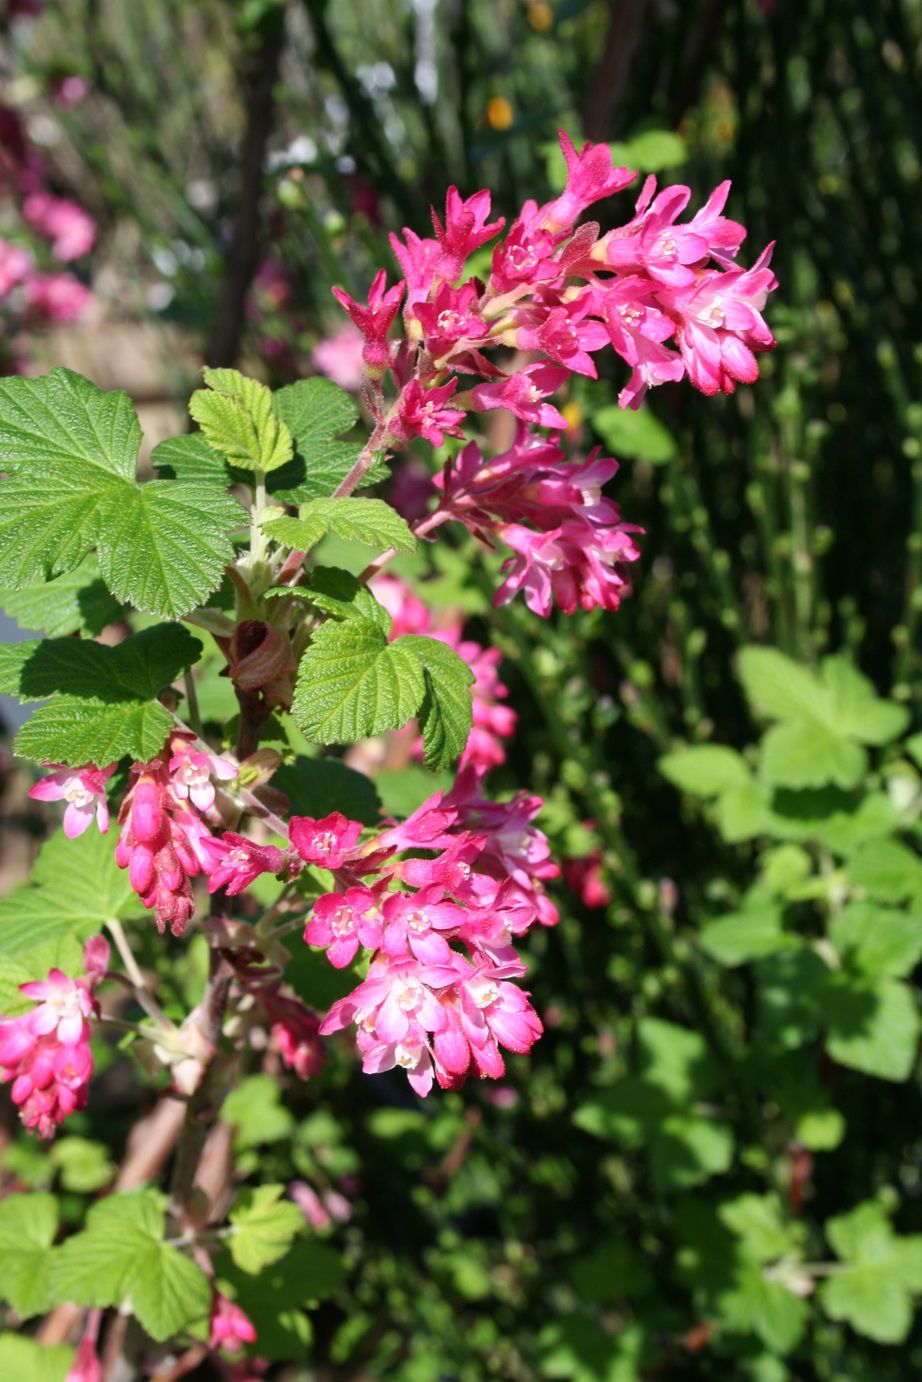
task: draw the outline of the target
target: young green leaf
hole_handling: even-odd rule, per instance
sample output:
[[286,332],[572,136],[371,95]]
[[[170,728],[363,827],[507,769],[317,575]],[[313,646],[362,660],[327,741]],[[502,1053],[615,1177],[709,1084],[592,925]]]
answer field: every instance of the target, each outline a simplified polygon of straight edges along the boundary
[[[337,440],[342,433],[351,429],[359,419],[353,399],[330,380],[312,377],[281,388],[272,395],[275,414],[288,426],[293,437],[298,465],[287,467],[284,484],[269,490],[288,502],[302,502],[330,496],[352,468],[362,447],[362,442]],[[363,478],[363,486],[376,483],[387,475],[383,467],[375,466]]]
[[315,632],[300,665],[292,710],[297,723],[309,739],[322,744],[347,743],[403,725],[418,711],[426,691],[422,666],[411,649],[388,643],[379,623],[357,618],[340,622],[326,621]]
[[220,584],[224,568],[235,558],[228,534],[245,518],[240,504],[231,494],[219,493],[204,485],[183,482],[155,481],[107,496],[99,508],[100,526],[97,544],[101,573],[115,596],[142,611],[178,618],[187,613]]
[[47,1311],[51,1303],[49,1284],[51,1249],[58,1227],[58,1207],[54,1195],[39,1193],[14,1195],[0,1203],[0,1294],[23,1319]]
[[841,1263],[840,1269],[823,1280],[819,1290],[819,1300],[827,1315],[833,1320],[846,1322],[859,1333],[880,1343],[893,1344],[902,1342],[908,1334],[912,1323],[912,1297],[922,1292],[922,1235],[902,1237],[895,1234],[880,1205],[869,1201],[827,1222],[826,1234]]
[[297,1234],[303,1230],[305,1221],[302,1212],[291,1202],[283,1199],[284,1185],[263,1184],[252,1190],[245,1191],[231,1211],[229,1217],[235,1231],[229,1242],[231,1255],[236,1265],[247,1273],[256,1274],[285,1255]]
[[922,916],[867,902],[851,902],[829,921],[829,937],[839,954],[843,965],[855,972],[873,978],[900,978],[908,976],[922,957]]
[[472,706],[471,687],[475,678],[469,666],[454,649],[436,639],[413,635],[405,635],[393,641],[392,648],[410,648],[422,665],[425,677],[425,695],[419,711],[420,727],[423,735],[425,763],[434,770],[447,767],[457,759],[465,748],[472,726]]
[[148,1190],[112,1195],[94,1204],[88,1212],[85,1229],[66,1240],[53,1256],[50,1283],[53,1300],[98,1307],[128,1305],[151,1337],[160,1343],[183,1330],[200,1325],[210,1316],[211,1286],[202,1269],[176,1248],[164,1243],[165,1219],[159,1196]]
[[276,517],[263,522],[263,531],[277,542],[290,548],[308,551],[330,532],[344,539],[365,544],[380,552],[389,549],[412,552],[416,547],[416,539],[405,520],[383,500],[351,497],[316,499],[300,506],[298,518]]
[[704,798],[714,797],[735,787],[745,786],[751,779],[747,764],[736,751],[722,745],[695,745],[676,750],[661,757],[658,762],[659,769],[679,790]]
[[[68,840],[59,830],[41,847],[30,882],[0,901],[0,952],[5,958],[14,957],[28,968],[29,956],[50,941],[67,936],[82,941],[112,920],[141,915],[143,908],[130,886],[127,872],[116,867],[111,839],[91,830],[74,840]],[[27,972],[22,979],[44,979],[45,973]]]
[[884,979],[878,982],[840,972],[832,977],[826,987],[823,1006],[826,1028],[825,1046],[832,1058],[847,1067],[878,1078],[900,1082],[909,1078],[916,1062],[921,1024],[915,996],[907,984],[897,979]]
[[234,557],[228,536],[243,516],[231,497],[186,484],[137,486],[134,477],[140,429],[128,398],[122,393],[105,393],[80,376],[62,369],[40,379],[5,379],[0,394],[0,468],[11,476],[0,485],[0,584],[18,589],[75,569],[97,546],[101,573],[113,593],[152,613],[174,615],[186,612],[217,588],[224,565]]
[[206,369],[203,376],[208,387],[193,394],[189,406],[190,414],[200,426],[208,444],[237,467],[267,473],[278,469],[293,458],[293,445],[290,431],[274,412],[272,395],[268,387],[231,369]]
[[18,1382],[66,1382],[74,1360],[74,1348],[66,1346],[40,1344],[33,1338],[20,1334],[5,1333],[0,1335],[0,1377],[14,1379]]

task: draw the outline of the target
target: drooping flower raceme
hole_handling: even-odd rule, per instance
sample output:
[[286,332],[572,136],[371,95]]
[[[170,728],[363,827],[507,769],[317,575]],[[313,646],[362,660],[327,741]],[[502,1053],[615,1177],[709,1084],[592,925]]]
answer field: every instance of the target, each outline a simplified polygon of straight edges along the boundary
[[121,831],[115,854],[118,866],[129,870],[130,883],[145,905],[154,911],[159,931],[168,925],[174,935],[181,936],[194,910],[190,879],[201,873],[210,874],[226,860],[205,848],[213,835],[197,810],[197,803],[213,804],[215,791],[212,780],[228,781],[237,775],[237,767],[225,759],[193,751],[190,735],[181,732],[172,736],[160,757],[132,767],[133,781],[119,812]]
[[554,439],[543,438],[520,423],[514,443],[507,451],[487,462],[475,442],[469,443],[436,480],[442,492],[441,511],[465,524],[472,533],[491,544],[498,538],[514,553],[502,566],[507,578],[494,597],[495,604],[507,603],[520,589],[532,611],[547,617],[554,602],[567,614],[579,607],[617,609],[630,587],[626,567],[641,555],[632,536],[642,530],[623,521],[617,506],[600,492],[617,471],[617,463],[594,452],[583,462],[568,461]]
[[93,1069],[89,1019],[97,1009],[91,992],[108,968],[109,948],[103,937],[94,937],[85,945],[85,976],[73,979],[55,967],[49,971],[45,980],[22,983],[19,990],[35,1005],[20,1016],[0,1018],[0,1081],[12,1083],[11,1096],[26,1127],[49,1139],[63,1119],[86,1106],[88,1085]]

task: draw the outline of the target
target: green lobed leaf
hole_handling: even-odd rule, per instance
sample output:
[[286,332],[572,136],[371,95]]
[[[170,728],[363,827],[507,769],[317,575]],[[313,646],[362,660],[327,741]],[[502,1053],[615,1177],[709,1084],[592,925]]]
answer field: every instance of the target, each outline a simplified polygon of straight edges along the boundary
[[846,869],[846,877],[850,886],[883,901],[898,903],[910,899],[922,899],[922,859],[907,846],[893,839],[883,838],[863,842],[849,860]]
[[[293,437],[297,462],[278,474],[279,487],[269,489],[278,496],[292,502],[303,502],[331,495],[350,472],[362,448],[362,442],[339,440],[340,435],[354,426],[358,420],[357,408],[350,395],[329,380],[313,377],[281,388],[273,394],[273,406],[277,415],[288,427]],[[385,477],[386,469],[376,464],[364,477],[362,484],[367,486]]]
[[854,667],[847,657],[837,655],[824,658],[821,669],[821,677],[830,694],[831,721],[837,732],[855,739],[860,743],[875,746],[885,745],[900,735],[910,722],[907,708],[879,698],[872,683]]
[[298,1233],[303,1230],[305,1222],[303,1214],[293,1203],[282,1198],[285,1189],[283,1185],[263,1184],[252,1190],[245,1191],[231,1211],[229,1217],[235,1231],[229,1242],[230,1253],[235,1263],[241,1270],[254,1275],[277,1261],[287,1253]]
[[822,1282],[818,1293],[820,1304],[831,1319],[846,1322],[859,1333],[880,1343],[893,1344],[902,1342],[908,1334],[912,1323],[912,1297],[922,1291],[922,1235],[896,1236],[879,1203],[867,1202],[845,1214],[829,1220],[825,1226],[828,1239],[842,1263],[841,1268]]
[[179,625],[156,624],[112,647],[86,640],[55,639],[0,646],[0,690],[24,701],[52,699],[33,714],[17,735],[16,750],[22,757],[81,766],[90,762],[103,768],[126,754],[142,762],[157,754],[172,726],[172,716],[154,697],[201,656],[201,643]]
[[89,557],[73,570],[50,581],[28,586],[19,590],[0,590],[0,606],[26,631],[42,630],[49,639],[77,633],[96,635],[121,616],[122,608],[107,589],[99,574],[99,566],[95,557]]
[[350,743],[385,730],[403,726],[418,711],[426,691],[422,666],[412,649],[389,643],[379,623],[357,618],[341,622],[327,621],[314,632],[312,641],[301,660],[292,708],[295,720],[308,738],[323,744]]
[[731,967],[772,954],[792,943],[792,938],[784,932],[780,908],[769,905],[747,907],[707,924],[700,933],[699,944],[719,964]]
[[360,618],[369,619],[380,624],[386,635],[391,629],[391,618],[385,607],[378,602],[366,584],[359,581],[349,572],[333,567],[315,567],[309,572],[310,587],[300,592],[318,608],[337,618]]
[[235,466],[265,473],[277,470],[293,458],[293,445],[290,430],[274,411],[272,394],[267,386],[232,369],[206,369],[202,372],[208,388],[194,392],[189,404],[190,414],[200,426],[208,444]]
[[866,902],[851,902],[833,917],[829,925],[829,937],[839,954],[844,966],[872,978],[902,978],[910,974],[922,957],[922,916]]
[[95,471],[101,476],[133,480],[142,433],[130,400],[124,392],[104,392],[76,372],[58,367],[41,378],[9,377],[0,379],[0,469],[14,475],[18,470],[29,474]]
[[828,722],[831,711],[832,699],[828,690],[813,673],[776,649],[760,647],[747,647],[740,652],[738,662],[739,673],[748,699],[755,709],[772,718],[800,720],[815,720],[822,724]]
[[74,1359],[74,1349],[68,1346],[40,1344],[28,1336],[5,1333],[0,1335],[0,1377],[13,1379],[17,1382],[66,1382]]
[[763,737],[760,749],[760,763],[765,779],[775,785],[796,788],[821,786],[830,783],[845,789],[857,786],[867,773],[867,758],[863,747],[829,731],[820,725],[804,721],[778,724],[771,727]]
[[316,498],[299,507],[299,518],[277,517],[262,522],[262,530],[276,541],[290,548],[308,551],[328,533],[367,545],[380,552],[393,548],[400,551],[414,552],[417,541],[405,520],[383,500],[351,497],[333,498]]
[[103,837],[93,827],[75,840],[68,840],[62,830],[55,833],[42,847],[35,862],[31,881],[0,901],[0,953],[5,959],[15,959],[26,972],[15,983],[43,977],[53,961],[48,962],[41,973],[28,969],[33,959],[48,943],[66,937],[81,942],[112,920],[141,915],[144,910],[130,886],[127,873],[115,864],[112,835]]
[[833,1059],[850,1068],[878,1078],[900,1082],[909,1078],[916,1061],[921,1024],[915,996],[907,984],[897,979],[886,979],[876,982],[839,973],[827,984],[823,1007],[827,1030],[825,1045]]
[[49,1277],[51,1262],[51,1248],[57,1231],[59,1219],[57,1202],[52,1194],[13,1195],[0,1203],[0,1294],[23,1319],[47,1311],[51,1304]]
[[674,437],[658,418],[645,406],[636,410],[611,404],[592,412],[590,416],[591,424],[611,454],[620,457],[634,458],[654,464],[664,464],[674,459],[677,453],[677,445]]
[[0,394],[0,467],[11,474],[0,486],[0,584],[18,589],[74,569],[97,547],[101,574],[114,595],[154,614],[183,614],[216,589],[225,563],[232,557],[228,534],[242,521],[239,506],[228,496],[200,486],[136,485],[134,476],[141,431],[129,401],[122,393],[105,393],[80,376],[62,369],[41,378],[6,380]]
[[127,1306],[155,1341],[163,1342],[185,1329],[201,1326],[210,1314],[211,1286],[203,1271],[190,1258],[163,1241],[165,1228],[161,1198],[149,1190],[114,1194],[94,1204],[88,1212],[85,1229],[67,1239],[53,1255],[50,1280],[53,1299],[92,1307]]
[[471,688],[475,678],[469,666],[454,649],[437,639],[414,635],[404,635],[394,641],[392,647],[409,648],[419,660],[425,675],[425,696],[419,711],[426,766],[434,770],[450,767],[464,750],[473,724]]
[[100,506],[101,527],[97,540],[100,567],[106,583],[116,597],[143,611],[179,619],[219,586],[225,568],[235,557],[229,534],[244,521],[243,509],[235,498],[200,484],[159,480],[108,496]]
[[741,755],[728,747],[717,745],[695,745],[669,752],[658,760],[658,766],[663,775],[683,792],[710,799],[736,787],[745,787],[751,780],[749,770]]
[[339,811],[349,819],[362,821],[365,825],[375,825],[380,821],[381,803],[375,783],[368,777],[335,758],[311,758],[298,755],[292,764],[280,767],[272,778],[273,787],[285,793],[294,814],[321,818],[334,811]]

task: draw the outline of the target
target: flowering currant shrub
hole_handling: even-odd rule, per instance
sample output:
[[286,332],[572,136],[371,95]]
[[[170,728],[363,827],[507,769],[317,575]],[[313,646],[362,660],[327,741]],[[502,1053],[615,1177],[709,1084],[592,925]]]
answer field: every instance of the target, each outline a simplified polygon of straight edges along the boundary
[[[148,1339],[148,1352],[183,1334],[221,1356],[259,1347],[258,1333],[214,1263],[224,1238],[236,1271],[257,1274],[288,1249],[299,1225],[342,1212],[342,1196],[264,1185],[208,1200],[199,1177],[209,1127],[245,1072],[263,1067],[307,1081],[322,1068],[327,1037],[347,1031],[367,1074],[403,1070],[415,1096],[504,1076],[509,1058],[526,1056],[543,1031],[527,987],[528,932],[559,922],[553,886],[561,871],[536,820],[543,803],[524,792],[496,801],[489,781],[516,726],[494,650],[469,638],[459,616],[439,617],[388,565],[459,526],[479,540],[488,576],[501,556],[495,604],[521,597],[535,616],[620,606],[643,536],[604,492],[618,469],[612,457],[567,455],[557,395],[572,374],[595,377],[597,353],[612,348],[629,369],[621,406],[636,407],[647,388],[684,378],[709,395],[757,378],[757,354],[774,343],[760,313],[774,284],[766,250],[748,270],[735,262],[745,231],[723,215],[727,183],[687,220],[688,188],[644,185],[628,222],[610,230],[582,215],[633,182],[604,146],[575,147],[562,135],[567,188],[546,206],[528,202],[507,229],[484,190],[465,200],[453,187],[428,239],[408,230],[391,240],[403,277],[390,287],[382,269],[361,304],[337,287],[336,296],[361,334],[368,440],[342,439],[358,422],[352,401],[328,380],[308,379],[275,391],[231,369],[208,369],[189,406],[198,429],[154,448],[155,479],[138,482],[139,426],[130,402],[68,371],[0,381],[0,583],[25,592],[59,636],[0,648],[0,689],[39,704],[18,735],[17,752],[37,765],[32,794],[63,827],[42,849],[33,880],[4,904],[0,1073],[26,1126],[45,1139],[92,1097],[92,1030],[126,1032],[141,1065],[162,1088],[171,1123],[158,1169],[173,1159],[169,1195],[131,1190],[131,1173],[51,1255],[46,1288],[21,1314],[67,1302],[87,1309],[77,1377],[90,1376],[105,1309],[131,1310]],[[423,799],[400,813],[369,810],[362,776],[383,736],[440,776]],[[383,479],[389,459],[416,440],[444,450],[426,512],[412,524],[367,489]],[[139,964],[132,936],[153,926],[165,951],[204,943],[208,969],[198,1002],[184,1011]],[[338,996],[319,1012],[299,993],[298,973],[309,955],[329,965]],[[497,408],[516,415],[515,438],[499,455],[486,455],[478,419]],[[607,896],[595,857],[569,875],[596,905]],[[123,636],[116,643],[94,641],[100,603]],[[362,570],[336,563],[344,539],[366,547]]]

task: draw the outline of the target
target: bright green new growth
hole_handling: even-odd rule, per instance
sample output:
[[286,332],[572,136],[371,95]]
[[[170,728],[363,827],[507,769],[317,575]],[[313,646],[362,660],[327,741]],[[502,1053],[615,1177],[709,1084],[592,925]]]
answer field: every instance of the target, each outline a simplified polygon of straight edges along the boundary
[[95,550],[102,578],[114,596],[148,613],[175,618],[187,612],[216,589],[225,565],[234,558],[229,535],[244,521],[240,506],[232,496],[189,481],[136,483],[135,471],[141,431],[129,399],[121,392],[105,393],[72,371],[58,369],[39,379],[13,378],[0,380],[0,468],[10,475],[0,486],[0,583],[19,589],[75,569]]

